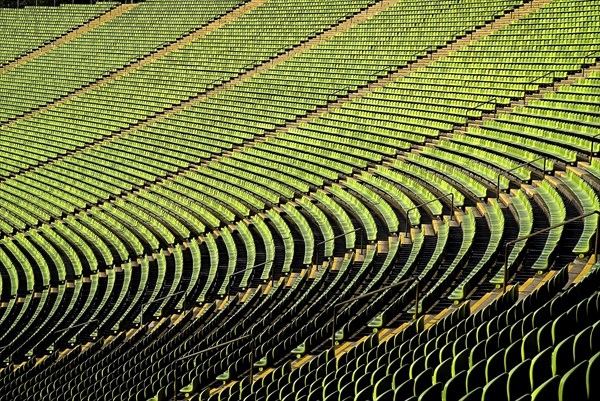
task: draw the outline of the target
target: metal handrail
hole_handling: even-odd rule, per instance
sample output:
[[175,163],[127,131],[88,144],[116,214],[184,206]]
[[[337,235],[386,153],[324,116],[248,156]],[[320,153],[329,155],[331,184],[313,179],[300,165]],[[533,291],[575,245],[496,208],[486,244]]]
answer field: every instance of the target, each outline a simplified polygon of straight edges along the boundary
[[527,89],[527,85],[529,85],[533,83],[550,75],[552,75],[554,80],[554,76],[555,72],[553,71],[551,71],[541,76],[537,77],[530,81],[524,84],[524,90],[526,91]]
[[174,374],[173,389],[174,387],[174,397],[178,396],[177,395],[177,368],[179,367],[178,363],[195,357],[202,354],[215,349],[219,349],[231,344],[247,339],[251,339],[250,346],[251,346],[250,353],[250,358],[249,379],[251,383],[253,380],[253,370],[254,360],[255,342],[251,335],[245,335],[235,339],[227,341],[194,353],[187,355],[182,356],[174,361],[176,365],[175,369],[173,370]]
[[379,70],[369,76],[372,77],[378,77],[380,73],[385,72],[387,73],[390,68],[397,68],[394,66],[388,66],[384,68]]
[[419,309],[419,290],[420,280],[418,277],[406,279],[385,287],[381,288],[347,300],[337,303],[333,305],[332,330],[332,347],[335,351],[336,344],[335,335],[336,335],[337,317],[337,313],[339,308],[343,306],[362,299],[369,298],[374,295],[397,287],[413,281],[417,283],[416,289],[415,302],[415,321],[418,317]]
[[182,290],[169,295],[164,296],[142,304],[140,310],[140,327],[144,326],[143,325],[143,315],[145,311],[147,306],[152,304],[158,302],[174,297],[178,295],[185,294],[183,301],[183,308],[185,311],[185,306],[187,295],[187,291]]
[[496,196],[499,200],[500,196],[500,180],[502,175],[513,171],[526,166],[528,165],[532,165],[533,163],[542,159],[544,160],[543,169],[543,173],[545,176],[546,172],[546,165],[547,157],[543,156],[541,156],[537,158],[527,162],[521,164],[509,169],[503,171],[498,174],[497,181],[496,192]]
[[585,59],[592,55],[600,52],[600,49],[596,50],[595,50],[587,54],[583,57],[585,63]]
[[449,34],[451,38],[452,42],[450,43],[450,47],[451,51],[453,48],[453,44],[456,42],[452,39],[454,39],[454,35],[461,32],[465,32],[465,36],[466,34],[466,29],[462,29],[452,32]]
[[[266,261],[248,268],[232,273],[229,277],[232,277],[243,273],[250,270],[254,270],[254,269],[265,265],[269,263],[274,261],[274,259],[269,259],[271,260],[266,260]],[[273,277],[273,273],[275,273],[271,270],[269,277],[269,279]],[[242,290],[244,289],[243,287]]]
[[[417,56],[424,51],[426,51],[433,47],[433,45],[431,45],[424,48],[410,55],[409,58],[412,59],[412,58]],[[412,70],[412,63],[408,62],[409,70]]]
[[[320,246],[329,242],[333,241],[338,238],[342,237],[348,234],[355,232],[362,231],[362,227],[358,227],[358,228],[339,234],[333,237],[326,240],[320,241],[319,243],[315,244],[316,254],[316,263],[317,269],[319,266],[319,253],[318,251]],[[361,237],[361,245],[360,250],[363,247],[362,236]]]
[[249,270],[253,270],[254,269],[265,265],[269,263],[274,261],[274,259],[269,259],[271,260],[266,260],[266,261],[259,264],[257,264],[251,267],[240,270],[229,275],[229,277],[232,277],[245,272]]
[[[100,326],[100,320],[98,319],[92,319],[90,321],[78,324],[77,325],[58,330],[53,332],[54,335],[61,333],[77,328],[89,325],[90,324],[95,322],[97,324],[97,328],[98,334],[99,336]],[[55,338],[52,344],[53,348],[52,353],[56,348],[56,346],[57,338]]]
[[519,242],[550,231],[576,221],[578,221],[593,215],[597,215],[597,223],[594,248],[594,253],[595,261],[598,261],[598,252],[600,221],[600,211],[595,210],[562,222],[530,234],[505,243],[504,250],[504,260],[503,271],[504,275],[503,282],[503,292],[505,294],[508,280],[508,249],[509,245],[513,245]]
[[352,88],[351,85],[347,85],[331,93],[329,96],[334,96],[343,91],[348,91]]
[[481,102],[470,108],[466,109],[465,116],[468,117],[468,113],[471,111],[479,109],[480,107],[490,103],[492,102],[495,104],[497,103],[497,99],[498,98],[494,97],[486,101],[482,102]]
[[[408,237],[409,214],[409,212],[413,211],[414,210],[438,200],[449,197],[451,199],[451,203],[452,207],[451,208],[452,212],[453,212],[459,208],[455,207],[454,198],[454,194],[452,193],[448,193],[443,195],[422,203],[411,208],[406,210],[406,215],[405,234],[405,238]],[[453,213],[450,214],[450,219],[453,220]]]
[[597,141],[596,140],[600,135],[600,133],[591,137],[589,160],[590,165],[591,164],[593,160],[594,150],[594,145]]

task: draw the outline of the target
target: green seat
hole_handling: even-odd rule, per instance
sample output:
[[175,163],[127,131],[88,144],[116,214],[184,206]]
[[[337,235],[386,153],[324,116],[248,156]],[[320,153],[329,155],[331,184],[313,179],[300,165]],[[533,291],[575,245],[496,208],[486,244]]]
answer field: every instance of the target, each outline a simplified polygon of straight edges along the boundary
[[414,388],[414,380],[412,379],[408,379],[394,390],[394,400],[403,400],[413,396],[414,394],[413,390]]
[[599,321],[592,326],[592,331],[590,334],[590,347],[592,355],[600,351],[600,321]]
[[444,383],[448,381],[452,376],[452,367],[453,359],[449,358],[444,361],[436,367],[433,376],[433,383]]
[[573,351],[575,336],[571,335],[556,345],[552,355],[552,375],[561,375],[570,369],[571,369],[574,363],[574,351]]
[[505,372],[504,363],[504,356],[505,352],[502,348],[489,357],[486,361],[486,372],[485,370],[486,378],[486,382],[490,382],[496,377]]
[[[434,349],[426,355],[425,364],[425,368],[432,368],[434,371],[440,362],[440,349]],[[451,348],[447,348],[450,350],[450,357],[451,355]]]
[[472,351],[468,348],[463,350],[455,356],[452,360],[452,375],[456,375],[460,372],[468,370],[471,367],[469,363],[470,351]]
[[519,339],[511,344],[507,347],[504,353],[504,367],[505,371],[509,371],[517,365],[522,362],[521,350],[522,344],[522,340]]
[[509,401],[516,401],[520,397],[531,392],[531,383],[529,379],[529,373],[531,366],[531,359],[527,359],[522,362],[509,371],[509,374],[507,386],[508,397]]
[[507,384],[509,375],[505,372],[494,378],[490,381],[483,387],[483,391],[481,401],[508,401],[507,390]]
[[426,359],[427,358],[423,355],[417,359],[411,364],[410,369],[410,378],[414,379],[424,371],[426,367],[425,365]]
[[493,354],[497,352],[499,348],[499,337],[498,333],[494,333],[486,340],[485,347],[485,358],[490,358]]
[[481,341],[472,348],[470,352],[470,365],[472,366],[476,365],[479,361],[484,361],[486,356],[485,351],[486,353],[486,341],[484,340],[485,341]]
[[551,377],[552,377],[552,364],[551,366],[553,348],[549,347],[542,351],[535,357],[532,360],[529,377],[533,390],[539,386]]
[[573,353],[574,363],[580,363],[587,360],[591,355],[591,339],[592,327],[590,326],[578,333],[575,337],[573,347]]
[[366,386],[359,392],[358,392],[354,398],[355,401],[360,401],[369,399],[373,399],[374,391],[374,387],[370,384]]
[[443,384],[438,382],[431,386],[429,388],[422,392],[420,396],[418,397],[418,401],[442,401],[442,396]]
[[483,388],[486,383],[485,372],[486,361],[482,360],[473,366],[467,373],[466,381],[467,385],[467,390],[469,393],[475,389],[479,387]]
[[390,378],[390,382],[391,384],[391,379],[392,377],[386,373],[387,369],[387,366],[383,365],[380,366],[378,365],[379,361],[373,361],[375,362],[375,366],[378,366],[375,370],[371,375],[371,384],[375,385],[381,379],[387,376],[391,377]]
[[363,389],[369,386],[373,387],[371,384],[370,378],[371,374],[370,373],[366,373],[357,380],[355,380],[355,391],[357,394],[360,390],[361,393]]
[[467,376],[467,372],[463,370],[453,376],[445,383],[443,392],[442,393],[442,401],[459,401],[459,399],[466,395],[467,391],[466,382]]
[[510,326],[510,334],[511,342],[514,342],[523,338],[523,331],[524,319],[523,319],[516,322]]
[[572,312],[568,311],[563,313],[557,318],[552,321],[552,344],[556,345],[564,339],[573,332],[576,327],[576,321],[574,317]]
[[561,379],[560,376],[553,376],[542,384],[542,385],[535,389],[531,396],[532,401],[558,401],[558,397],[559,385]]
[[410,365],[402,365],[401,367],[394,372],[393,372],[389,369],[388,368],[388,373],[393,374],[392,387],[395,389],[401,385],[408,379],[409,379],[409,375]]
[[600,399],[600,383],[598,383],[600,375],[600,353],[598,353],[590,359],[586,374],[586,383],[588,399],[591,401]]
[[538,346],[537,333],[538,335],[538,329],[534,329],[527,333],[524,337],[522,343],[521,354],[522,360],[529,359],[533,359],[537,355],[540,350]]
[[[429,368],[421,372],[414,380],[413,395],[418,396],[430,387],[432,383],[433,369]],[[440,393],[441,395],[441,388]]]
[[538,347],[539,350],[543,350],[554,345],[553,340],[553,321],[550,321],[545,324],[539,329],[537,337]]
[[385,392],[377,396],[376,401],[394,401],[394,390],[392,389],[390,389]]
[[[586,376],[588,365],[588,361],[583,361],[564,374],[561,379],[559,384],[558,395],[559,401],[569,401],[573,396],[575,394],[581,393],[582,389],[586,389]],[[587,390],[585,398],[587,400]]]
[[349,382],[351,383],[347,383],[344,387],[342,387],[338,395],[338,400],[343,400],[347,398],[352,397],[353,399],[354,393],[354,387],[355,383],[353,382]]
[[392,384],[393,380],[393,376],[391,374],[387,374],[387,375],[379,379],[375,384],[374,391],[374,395],[376,398],[392,389],[393,390]]
[[459,401],[481,401],[482,397],[483,390],[482,386],[474,389],[461,398],[460,399]]

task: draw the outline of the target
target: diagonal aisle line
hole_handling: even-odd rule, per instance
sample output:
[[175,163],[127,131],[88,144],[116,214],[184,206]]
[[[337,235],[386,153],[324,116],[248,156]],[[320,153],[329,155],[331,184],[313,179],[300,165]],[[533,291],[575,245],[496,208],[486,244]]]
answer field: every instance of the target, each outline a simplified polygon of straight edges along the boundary
[[90,21],[76,29],[33,51],[24,56],[14,60],[0,68],[0,74],[13,69],[25,63],[34,58],[53,50],[56,47],[67,43],[75,39],[89,31],[96,28],[101,25],[110,21],[137,6],[139,3],[133,4],[123,4],[117,7],[110,9],[100,16]]
[[[85,86],[52,103],[47,104],[42,106],[37,109],[29,111],[18,117],[0,126],[9,126],[24,119],[60,105],[74,98],[92,90],[97,89],[113,81],[154,61],[159,58],[171,53],[196,40],[249,12],[267,2],[269,0],[250,0],[232,11],[211,22],[203,27],[167,46],[154,52],[151,54],[107,76]],[[129,7],[116,14],[102,23],[106,22],[140,3],[128,4]],[[40,53],[41,54],[51,50],[55,47],[68,41],[60,43],[56,43],[44,52]],[[100,25],[99,23],[80,33],[76,36],[78,36]],[[5,72],[0,68],[0,73]],[[126,6],[125,4],[118,8]]]
[[[5,177],[0,177],[1,182],[63,159],[79,154],[91,148],[99,146],[121,137],[132,131],[146,126],[158,120],[175,114],[190,106],[203,101],[213,95],[229,89],[253,77],[258,74],[279,64],[296,55],[306,51],[361,22],[399,2],[401,0],[384,0],[367,8],[359,13],[332,27],[323,33],[264,63],[220,85],[207,89],[203,94],[165,110],[147,119],[138,122],[122,130],[93,141],[73,151],[68,151],[63,154],[20,170]],[[49,109],[53,108],[75,97],[102,86],[137,69],[158,58],[168,54],[193,41],[219,28],[268,1],[269,0],[253,0],[200,30],[148,57],[143,59],[123,70],[117,72],[54,103],[45,106],[21,116],[5,125],[8,126]]]

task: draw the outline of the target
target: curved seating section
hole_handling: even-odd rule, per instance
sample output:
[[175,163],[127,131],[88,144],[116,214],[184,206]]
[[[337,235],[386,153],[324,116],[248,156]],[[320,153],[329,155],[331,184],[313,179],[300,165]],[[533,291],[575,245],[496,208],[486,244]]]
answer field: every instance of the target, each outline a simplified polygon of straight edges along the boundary
[[[406,0],[396,4],[327,41],[174,114],[96,146],[87,145],[114,132],[104,126],[76,128],[2,160],[2,175],[18,173],[0,184],[0,361],[19,368],[0,370],[0,400],[114,399],[161,400],[173,398],[251,400],[472,400],[565,399],[565,395],[585,387],[586,400],[596,399],[597,389],[592,379],[598,368],[599,269],[591,260],[575,284],[566,288],[574,255],[591,253],[597,216],[515,244],[505,256],[504,243],[598,208],[599,162],[579,163],[597,127],[597,74],[477,124],[468,121],[531,93],[591,63],[598,12],[592,1],[557,1],[396,81],[301,124],[287,124],[413,61],[421,45],[442,46],[522,2],[478,1],[427,3]],[[201,76],[220,76],[222,66],[233,78],[251,58],[261,63],[276,56],[283,40],[274,33],[290,31],[288,47],[338,23],[346,12],[355,13],[371,3],[273,0],[218,30],[97,91],[84,95],[102,102],[132,83],[155,90],[146,99],[164,93],[165,102],[138,115],[130,109],[115,119],[120,130],[216,84],[182,72],[186,62],[202,59]],[[528,280],[538,272],[552,270],[529,296],[516,285],[482,309],[472,310],[468,301],[454,308],[450,304],[481,296],[503,282],[503,257],[513,284]],[[54,129],[81,107],[74,102],[44,112],[56,118]],[[27,172],[28,167],[81,147],[87,148]],[[180,30],[201,6],[185,3]],[[170,3],[150,0],[145,7],[160,16]],[[540,181],[541,159],[532,166],[519,165],[540,155],[549,156]],[[44,125],[28,118],[14,125],[34,131]],[[239,39],[264,27],[268,33],[254,42]],[[257,381],[248,380],[250,365],[263,370]],[[292,10],[303,16],[292,23],[281,17]],[[152,77],[171,76],[169,83],[151,85]],[[332,339],[344,351],[339,356],[329,349]],[[235,43],[240,55],[218,49]],[[374,294],[368,292],[394,284],[399,287]],[[201,5],[218,16],[211,1]],[[225,347],[194,354],[231,340]],[[501,196],[494,198],[498,178]]]
[[19,9],[1,8],[0,13],[0,36],[5,37],[11,36],[11,41],[4,41],[0,46],[0,65],[5,65],[56,39],[111,10],[118,3],[110,2],[98,2],[89,5],[79,4],[62,4],[57,7],[26,7]]
[[[67,196],[68,203],[47,193],[58,192],[55,188],[64,187],[59,183],[47,180],[48,175],[61,179],[73,169],[86,175],[75,175],[84,179],[85,183],[77,185],[83,190],[75,192],[78,196],[83,197],[90,203],[94,203],[94,195],[101,195],[105,200],[110,194],[117,195],[123,190],[130,191],[136,186],[143,185],[145,179],[151,182],[153,174],[165,176],[168,171],[175,172],[176,161],[171,165],[155,162],[151,165],[146,161],[147,153],[143,152],[137,159],[144,159],[143,165],[137,165],[138,170],[109,161],[118,152],[125,158],[132,161],[132,157],[125,153],[129,149],[124,145],[119,146],[118,140],[108,146],[107,150],[103,147],[91,150],[88,155],[76,155],[77,163],[69,159],[51,166],[52,174],[41,169],[35,173],[43,173],[45,182],[55,185],[44,184],[43,189],[48,190],[44,196],[54,203],[44,201],[34,206],[31,202],[23,203],[23,208],[17,212],[14,205],[15,195],[11,195],[8,199],[14,201],[6,206],[11,213],[7,213],[5,231],[10,234],[9,223],[22,231],[27,225],[36,225],[44,221],[59,217],[64,213],[73,213],[75,204],[80,208],[84,205],[83,200],[75,196]],[[207,224],[214,226],[218,225],[210,213],[194,205],[198,218],[185,219],[190,223],[187,228],[173,218],[169,219],[170,214],[165,215],[166,222],[159,222],[145,211],[153,208],[157,211],[162,210],[160,198],[154,197],[153,202],[137,200],[135,206],[128,202],[118,202],[116,206],[104,205],[101,209],[91,208],[90,213],[96,217],[89,224],[95,224],[98,230],[106,231],[106,225],[120,227],[121,239],[114,249],[126,249],[129,254],[138,255],[158,248],[159,244],[165,246],[173,243],[175,239],[181,240],[190,236],[190,228],[198,234]],[[209,186],[202,185],[194,189],[206,192],[211,185],[214,190],[222,190],[224,186],[212,177],[219,177],[226,180],[228,186],[235,182],[231,174],[225,175],[211,171],[211,179],[204,174],[203,179],[208,181]],[[264,202],[259,200],[246,205],[246,209],[237,209],[244,215],[253,207],[257,210],[264,208]],[[89,176],[99,170],[108,173],[113,177],[107,177],[100,181],[91,181]],[[137,225],[132,221],[134,227],[126,227],[131,215],[143,220],[145,224]],[[39,186],[43,178],[36,176],[34,180],[28,180],[26,184]],[[219,204],[209,200],[209,208],[219,210]],[[102,233],[113,244],[116,238],[110,233]],[[125,252],[112,255],[126,261]],[[272,151],[266,144],[251,149],[264,149]],[[324,177],[331,179],[335,177],[335,173],[331,172]],[[305,179],[308,173],[299,173],[298,178]],[[101,162],[103,167],[94,167],[95,162]],[[345,167],[341,172],[350,173],[349,167]],[[277,203],[277,198],[270,197],[271,202]],[[243,199],[245,191],[238,191]],[[42,195],[41,190],[36,190],[35,194]],[[15,192],[14,186],[6,183],[11,186],[11,191]],[[185,211],[184,207],[174,211]],[[152,226],[155,230],[149,230],[148,225]],[[240,180],[237,186],[244,186]],[[88,271],[95,271],[94,265]],[[191,207],[189,200],[185,205]],[[362,161],[359,166],[366,166]],[[320,172],[327,172],[325,167]],[[30,196],[28,192],[22,196]],[[115,168],[110,172],[109,167]],[[342,166],[337,162],[335,166]],[[323,182],[317,178],[317,182]],[[306,190],[306,185],[302,186]]]
[[[571,170],[567,170],[566,174],[561,175],[561,180],[569,189],[572,194],[572,196],[579,206],[578,208],[581,214],[588,213],[599,209],[600,205],[596,192],[590,185],[579,176]],[[584,227],[578,242],[574,249],[574,252],[585,254],[589,252],[591,248],[590,244],[596,228],[597,220],[595,216],[590,216],[584,220]]]
[[101,78],[117,71],[194,31],[243,3],[243,0],[235,0],[215,2],[205,1],[192,1],[180,2],[160,0],[147,0],[113,19],[81,35],[73,40],[5,73],[0,78],[0,85],[3,95],[0,105],[0,121],[4,122],[54,101]]
[[[209,169],[202,167],[189,174],[175,178],[163,187],[156,187],[158,194],[142,191],[98,208],[92,207],[88,213],[81,214],[81,222],[97,232],[107,244],[90,246],[94,234],[88,232],[87,242],[60,223],[61,236],[44,225],[42,231],[46,237],[44,244],[54,253],[53,245],[61,250],[61,256],[54,255],[53,260],[65,259],[55,277],[58,282],[96,272],[98,268],[97,256],[101,246],[107,256],[108,243],[112,247],[111,256],[106,259],[126,261],[131,256],[157,251],[202,233],[208,227],[218,227],[262,210],[269,204],[274,205],[285,199],[272,191],[278,191],[289,199],[295,193],[281,182],[265,187],[267,180],[260,176],[279,169],[282,163],[297,183],[295,187],[306,191],[312,183],[321,185],[327,180],[336,180],[340,174],[352,174],[356,168],[365,168],[369,163],[382,161],[382,157],[378,152],[389,155],[395,153],[393,145],[356,150],[364,145],[355,141],[345,144],[331,134],[321,139],[302,138],[306,129],[320,123],[323,118],[257,144],[243,153],[260,159],[261,166],[269,166],[273,156],[279,154],[271,168],[262,167],[256,174],[256,167],[248,163],[242,164],[236,151],[235,169],[242,167],[249,172],[243,180],[233,175],[236,170],[225,166],[227,158],[223,158]],[[463,190],[480,198],[485,197],[485,189],[473,178],[459,172],[455,174],[442,162],[407,153],[408,163],[396,161],[391,165],[418,182],[435,183],[439,194],[450,192],[454,194],[456,206],[464,204]],[[125,170],[124,174],[109,172],[131,181],[120,186],[125,190],[131,190],[151,179],[152,174],[165,176],[168,170],[176,171],[165,164],[144,164],[146,171],[136,170],[130,167],[119,167],[115,162],[106,166],[109,150],[111,155],[127,149],[115,142],[90,151],[90,156],[103,161],[106,172],[108,166]],[[342,202],[359,224],[349,222],[345,234],[353,227],[362,227],[366,239],[372,241],[378,237],[377,223],[372,219],[369,209],[353,196],[333,185],[330,189],[338,202]],[[49,201],[35,205],[27,203],[29,213],[12,213],[26,220],[21,226],[60,217],[64,213],[73,213],[73,206],[48,194]],[[398,232],[398,219],[389,206],[383,207],[379,196],[353,181],[348,181],[349,188],[364,197],[382,218],[388,233]],[[295,223],[305,242],[303,264],[311,263],[313,254],[308,226],[296,216]],[[208,277],[215,280],[219,253],[212,236],[207,236],[211,269]],[[32,268],[26,263],[19,263],[23,272],[30,277],[21,291],[25,293],[33,290]],[[4,293],[13,296],[17,294],[18,285],[13,275],[5,278]],[[175,197],[177,205],[165,213],[166,200]],[[262,185],[256,185],[249,191],[244,187],[246,180],[251,178]],[[82,156],[75,156],[80,167],[92,166]],[[229,263],[223,283],[227,287],[228,277],[233,271],[233,264]],[[314,164],[303,172],[300,160],[310,160]],[[197,299],[205,300],[210,285],[206,285]],[[87,256],[81,263],[74,255],[75,249]],[[230,241],[223,245],[231,254],[234,248]],[[268,238],[267,229],[260,225],[263,239]],[[118,228],[118,235],[114,235],[107,227]],[[182,213],[186,216],[185,223],[178,220]],[[403,176],[396,173],[383,173],[394,177]],[[547,268],[549,263],[541,263],[541,268]],[[38,289],[48,285],[46,279]],[[554,246],[561,235],[555,235]],[[290,265],[291,251],[286,265]],[[345,112],[353,107],[339,109]],[[452,175],[446,182],[445,175]],[[381,239],[386,240],[385,230]],[[223,207],[224,203],[233,207]],[[488,178],[493,174],[487,171]]]

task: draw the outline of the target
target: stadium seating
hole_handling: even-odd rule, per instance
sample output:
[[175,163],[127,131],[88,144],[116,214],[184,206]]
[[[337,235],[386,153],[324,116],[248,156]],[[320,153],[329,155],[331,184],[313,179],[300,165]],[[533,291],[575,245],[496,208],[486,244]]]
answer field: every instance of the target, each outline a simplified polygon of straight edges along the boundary
[[[0,363],[0,400],[163,400],[184,398],[199,400],[565,400],[577,393],[583,401],[597,399],[600,270],[596,260],[597,214],[562,226],[563,221],[599,211],[598,112],[597,34],[600,12],[594,0],[533,0],[530,5],[518,0],[373,1],[369,0],[266,0],[231,21],[226,17],[243,2],[147,0],[99,27],[0,75],[0,140],[4,150],[0,165]],[[222,16],[226,24],[113,80],[111,75]],[[115,5],[102,3],[86,10],[81,24]],[[338,27],[361,12],[360,22]],[[107,81],[94,89],[86,86],[104,77]],[[484,26],[493,33],[476,36]]]

